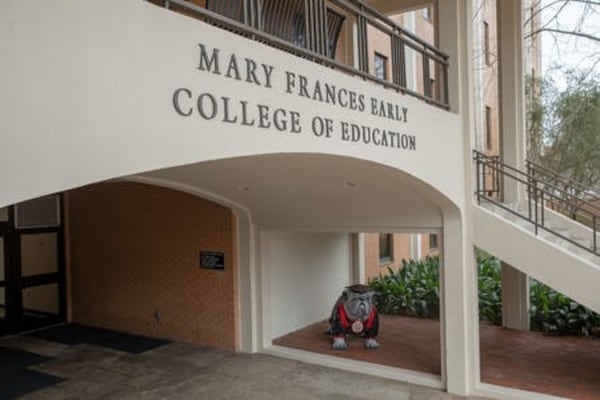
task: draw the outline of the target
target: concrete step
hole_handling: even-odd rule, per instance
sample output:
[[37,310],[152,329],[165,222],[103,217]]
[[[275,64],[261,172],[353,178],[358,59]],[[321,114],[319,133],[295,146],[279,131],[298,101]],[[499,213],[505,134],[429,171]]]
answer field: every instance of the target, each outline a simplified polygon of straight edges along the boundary
[[[547,214],[548,218],[544,224],[545,229],[541,227],[538,228],[537,236],[541,239],[559,246],[565,250],[578,256],[600,264],[600,257],[585,249],[592,249],[593,243],[593,238],[590,233],[589,237],[581,235],[581,232],[574,232],[573,225],[569,226],[562,221],[553,219],[551,214]],[[503,204],[508,210],[489,202],[482,201],[480,205],[484,208],[500,216],[504,219],[520,227],[525,230],[535,234],[535,229],[534,224],[528,221],[528,207],[527,203],[509,203]],[[597,241],[600,245],[600,234]],[[520,215],[515,215],[512,211],[516,212]],[[576,244],[570,242],[575,242]]]

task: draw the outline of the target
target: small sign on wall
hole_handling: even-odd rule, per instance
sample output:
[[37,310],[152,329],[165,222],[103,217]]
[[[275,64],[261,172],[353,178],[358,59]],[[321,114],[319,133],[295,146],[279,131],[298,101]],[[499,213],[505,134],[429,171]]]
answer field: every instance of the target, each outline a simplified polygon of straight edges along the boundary
[[200,252],[200,267],[203,269],[224,270],[225,265],[224,260],[224,252]]

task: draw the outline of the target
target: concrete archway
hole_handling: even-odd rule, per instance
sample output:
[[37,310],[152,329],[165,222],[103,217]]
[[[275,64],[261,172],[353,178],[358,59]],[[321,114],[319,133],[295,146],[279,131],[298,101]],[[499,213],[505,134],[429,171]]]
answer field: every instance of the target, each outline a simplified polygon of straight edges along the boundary
[[[215,160],[143,173],[125,179],[167,187],[197,195],[227,206],[234,210],[238,226],[240,320],[240,350],[249,352],[262,351],[271,346],[270,328],[270,300],[266,293],[269,283],[265,280],[268,269],[262,262],[260,236],[264,229],[291,229],[296,231],[349,233],[370,230],[379,231],[418,228],[439,229],[443,234],[443,270],[442,294],[457,297],[454,280],[462,271],[465,254],[462,249],[464,225],[459,207],[428,184],[402,171],[372,162],[347,157],[319,154],[279,153]],[[442,342],[442,387],[446,379],[446,362],[462,355],[448,348],[448,343],[455,341],[444,327]],[[468,293],[461,292],[459,298],[443,305],[442,312],[456,314],[456,304],[465,304]],[[440,387],[432,382],[402,376],[401,378]],[[463,350],[468,347],[466,339],[460,344]],[[443,314],[442,323],[445,328],[446,318]]]

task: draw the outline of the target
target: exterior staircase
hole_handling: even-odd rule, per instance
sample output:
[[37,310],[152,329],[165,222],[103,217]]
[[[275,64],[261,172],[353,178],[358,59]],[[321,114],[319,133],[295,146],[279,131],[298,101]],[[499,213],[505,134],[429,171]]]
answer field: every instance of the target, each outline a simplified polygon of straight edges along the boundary
[[[550,182],[541,179],[540,174],[530,169],[526,173],[505,164],[494,158],[475,151],[475,159],[478,176],[476,196],[477,204],[473,206],[474,224],[474,240],[477,246],[503,260],[515,268],[561,292],[596,312],[600,312],[600,237],[598,230],[600,223],[600,210],[588,201]],[[501,185],[513,183],[525,194],[519,203],[505,203],[500,200]]]

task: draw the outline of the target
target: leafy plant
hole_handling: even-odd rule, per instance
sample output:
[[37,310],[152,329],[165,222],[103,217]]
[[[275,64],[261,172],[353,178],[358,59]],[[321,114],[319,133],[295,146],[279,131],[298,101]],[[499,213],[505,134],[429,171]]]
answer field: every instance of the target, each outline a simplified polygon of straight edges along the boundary
[[479,314],[480,320],[486,320],[495,325],[502,325],[501,270],[501,265],[500,260],[482,251],[477,251],[478,272]]
[[600,324],[600,316],[594,312],[575,302],[569,298],[541,283],[531,279],[530,282],[531,302],[530,307],[531,329],[553,335],[579,335],[586,336],[598,334],[597,328]]
[[379,275],[368,283],[378,294],[375,298],[376,305],[382,314],[395,314],[427,318],[439,318],[439,257],[426,257],[422,260],[402,260],[402,268],[396,271],[388,267],[388,275]]
[[[396,271],[388,267],[389,274],[372,279],[369,284],[377,293],[375,300],[379,311],[384,314],[393,314],[427,318],[439,318],[439,257],[435,256],[419,260],[403,260],[401,269]],[[530,278],[530,307],[531,329],[554,335],[598,335],[600,331],[600,315],[599,315],[550,288]],[[500,260],[482,251],[477,251],[480,320],[484,320],[496,325],[502,325],[501,264]]]

